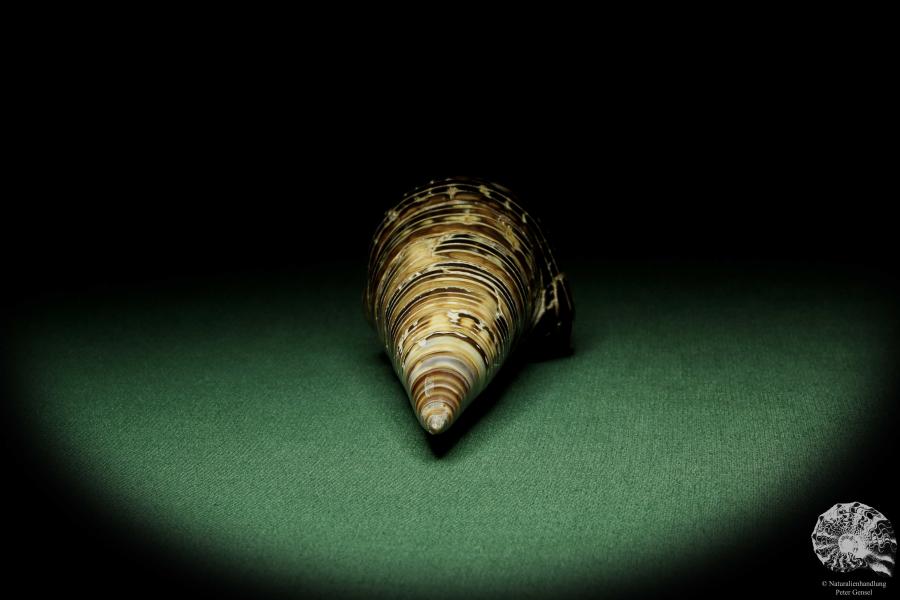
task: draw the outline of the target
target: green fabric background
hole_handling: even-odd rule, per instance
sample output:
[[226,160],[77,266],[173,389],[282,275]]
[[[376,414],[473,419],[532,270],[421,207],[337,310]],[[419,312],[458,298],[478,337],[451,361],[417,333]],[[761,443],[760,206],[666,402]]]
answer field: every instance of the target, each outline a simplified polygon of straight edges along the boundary
[[853,449],[853,439],[875,426],[873,414],[886,395],[885,354],[896,323],[887,298],[876,288],[793,272],[730,275],[727,270],[608,269],[587,266],[570,272],[577,313],[572,356],[517,366],[444,440],[430,440],[420,427],[360,308],[362,277],[351,268],[280,281],[210,284],[196,291],[106,293],[44,304],[20,335],[19,374],[31,400],[22,406],[28,427],[70,481],[113,521],[136,525],[145,543],[222,572],[284,588],[303,585],[328,593],[451,596],[470,593],[541,596],[591,585],[620,589],[707,559],[751,538],[793,498],[814,489]]

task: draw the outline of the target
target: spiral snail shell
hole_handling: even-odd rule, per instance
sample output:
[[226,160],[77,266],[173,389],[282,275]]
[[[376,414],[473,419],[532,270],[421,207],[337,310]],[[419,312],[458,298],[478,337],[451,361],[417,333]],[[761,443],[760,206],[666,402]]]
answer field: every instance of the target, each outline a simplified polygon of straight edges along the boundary
[[497,184],[465,178],[453,178],[429,183],[404,197],[399,204],[387,212],[372,240],[364,304],[367,318],[379,335],[422,427],[432,434],[444,432],[490,381],[513,350],[527,336],[545,344],[568,345],[574,311],[567,281],[559,270],[537,221],[522,208],[509,190]]
[[812,536],[813,548],[821,562],[832,571],[847,572],[866,567],[876,572],[891,576],[894,565],[896,552],[896,538],[890,522],[878,511],[864,504],[856,503],[837,504],[818,517]]

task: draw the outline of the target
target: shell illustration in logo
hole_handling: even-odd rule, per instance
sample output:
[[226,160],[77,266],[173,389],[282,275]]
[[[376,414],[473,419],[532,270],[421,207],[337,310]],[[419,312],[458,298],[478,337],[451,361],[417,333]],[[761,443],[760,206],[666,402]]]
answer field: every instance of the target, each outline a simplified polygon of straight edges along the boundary
[[875,572],[891,576],[894,566],[896,551],[896,537],[890,522],[878,511],[862,503],[837,504],[818,517],[812,536],[813,548],[820,561],[830,570],[838,572],[847,572],[866,567]]

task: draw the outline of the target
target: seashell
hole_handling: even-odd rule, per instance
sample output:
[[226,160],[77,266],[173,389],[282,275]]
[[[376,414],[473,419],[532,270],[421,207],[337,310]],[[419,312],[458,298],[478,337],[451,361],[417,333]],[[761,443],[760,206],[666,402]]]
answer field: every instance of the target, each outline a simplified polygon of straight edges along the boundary
[[855,502],[851,504],[837,504],[818,517],[812,536],[813,548],[821,562],[832,571],[849,572],[866,566],[872,570],[890,576],[894,566],[896,551],[896,538],[890,522],[878,511],[864,504]]
[[537,339],[541,344],[568,347],[574,313],[570,291],[564,274],[560,272],[537,221],[522,208],[508,189],[494,183],[462,178],[433,181],[409,194],[387,214],[374,235],[369,258],[365,311],[389,355],[421,425],[433,435],[445,431],[494,376],[516,347],[527,337]]

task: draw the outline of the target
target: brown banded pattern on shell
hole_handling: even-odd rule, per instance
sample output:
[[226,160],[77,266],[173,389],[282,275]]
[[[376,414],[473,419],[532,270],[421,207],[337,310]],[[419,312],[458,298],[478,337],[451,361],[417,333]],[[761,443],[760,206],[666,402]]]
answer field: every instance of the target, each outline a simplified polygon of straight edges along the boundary
[[496,184],[454,177],[425,186],[407,195],[397,206],[389,210],[375,234],[370,252],[365,306],[367,317],[378,333],[423,427],[431,433],[443,432],[489,382],[505,360],[527,334],[546,344],[568,345],[574,313],[567,281],[557,266],[537,221],[522,208],[509,190]]

